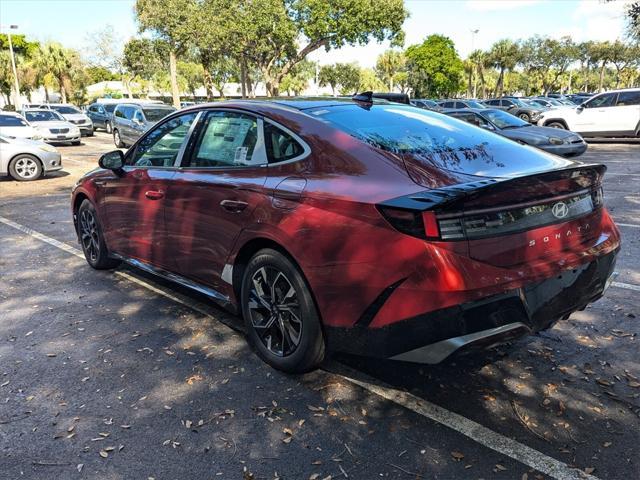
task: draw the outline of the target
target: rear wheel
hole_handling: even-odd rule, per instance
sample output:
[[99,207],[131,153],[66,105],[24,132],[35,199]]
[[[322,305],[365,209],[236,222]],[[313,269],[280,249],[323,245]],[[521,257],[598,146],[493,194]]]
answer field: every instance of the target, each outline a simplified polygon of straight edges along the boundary
[[554,121],[549,123],[545,126],[552,128],[562,129],[566,130],[566,126],[561,122]]
[[112,133],[112,129],[111,125],[108,121],[106,122],[105,123],[105,129],[106,133],[110,134]]
[[30,181],[38,179],[42,175],[43,169],[39,160],[34,156],[27,154],[21,154],[14,158],[9,165],[9,173],[15,180],[22,181]]
[[275,250],[265,249],[256,253],[249,262],[243,276],[241,296],[242,311],[249,341],[259,355],[265,362],[278,369],[291,373],[301,373],[317,367],[323,360],[325,353],[325,344],[317,310],[306,282],[298,268],[286,256]]
[[120,148],[124,148],[125,146],[121,139],[120,132],[116,129],[114,129],[113,132],[114,143],[116,147]]
[[77,213],[77,230],[84,255],[90,266],[96,269],[108,269],[116,267],[121,262],[115,259],[110,258],[102,232],[95,208],[91,202],[85,199],[81,204]]

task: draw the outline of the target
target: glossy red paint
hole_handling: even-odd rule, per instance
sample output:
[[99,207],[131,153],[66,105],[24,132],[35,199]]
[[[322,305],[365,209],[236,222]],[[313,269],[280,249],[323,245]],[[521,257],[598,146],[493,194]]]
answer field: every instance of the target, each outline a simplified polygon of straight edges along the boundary
[[[553,277],[616,251],[620,245],[619,233],[604,207],[582,218],[509,235],[479,240],[431,241],[400,233],[383,218],[376,205],[387,200],[477,180],[467,173],[435,168],[373,147],[299,109],[269,102],[228,102],[191,109],[223,109],[246,112],[272,120],[294,132],[307,143],[312,153],[301,161],[263,166],[221,169],[191,168],[126,168],[120,172],[99,170],[86,175],[74,189],[72,203],[75,212],[81,198],[89,198],[95,205],[103,225],[109,250],[175,273],[220,292],[237,311],[237,288],[224,275],[225,268],[241,269],[239,252],[258,239],[275,243],[299,265],[313,293],[324,326],[352,328],[387,287],[400,283],[369,320],[368,329],[379,329],[419,315],[493,296]],[[494,193],[468,202],[468,208],[517,202],[527,196],[538,197],[575,190],[575,185],[566,180],[551,184],[529,181],[517,188],[494,189]],[[547,155],[550,169],[574,167],[579,164]],[[534,155],[530,150],[511,145],[511,156]],[[592,179],[593,185],[600,184],[601,175]],[[457,121],[435,114],[442,121]],[[429,233],[437,227],[430,221]]]

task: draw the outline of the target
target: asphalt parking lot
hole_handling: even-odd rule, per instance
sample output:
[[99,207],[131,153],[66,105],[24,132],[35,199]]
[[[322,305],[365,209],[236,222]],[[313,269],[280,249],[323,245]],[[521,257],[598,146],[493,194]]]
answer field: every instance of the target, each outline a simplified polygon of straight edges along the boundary
[[640,143],[594,142],[581,160],[607,164],[605,194],[607,205],[621,229],[624,244],[616,266],[619,276],[604,298],[549,330],[486,353],[455,357],[435,367],[341,356],[328,363],[325,369],[301,376],[291,376],[272,370],[253,355],[238,330],[240,321],[207,302],[204,298],[124,267],[110,273],[91,270],[79,253],[69,210],[69,191],[83,173],[96,167],[99,154],[114,148],[109,135],[98,133],[78,147],[62,146],[64,170],[35,182],[20,183],[0,178],[0,478],[199,479],[452,479],[609,479],[640,478],[640,368],[638,343],[640,302]]

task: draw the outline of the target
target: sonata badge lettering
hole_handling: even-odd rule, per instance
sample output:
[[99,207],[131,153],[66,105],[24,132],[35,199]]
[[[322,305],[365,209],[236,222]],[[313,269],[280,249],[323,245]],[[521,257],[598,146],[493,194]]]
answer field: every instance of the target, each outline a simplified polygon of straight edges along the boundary
[[529,241],[529,247],[532,247],[539,243],[548,243],[554,240],[559,240],[563,238],[571,237],[574,233],[579,234],[583,234],[590,229],[590,224],[578,225],[575,229],[569,229],[564,232],[560,232],[552,235],[548,235],[543,237],[539,239],[533,239]]

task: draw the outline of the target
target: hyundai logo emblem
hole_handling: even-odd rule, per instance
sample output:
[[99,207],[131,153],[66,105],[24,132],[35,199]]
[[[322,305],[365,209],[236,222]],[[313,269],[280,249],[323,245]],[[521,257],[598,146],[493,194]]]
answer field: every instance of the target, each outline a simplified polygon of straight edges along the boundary
[[562,202],[557,202],[559,203],[554,204],[552,208],[552,213],[556,218],[560,219],[564,218],[568,215],[569,211],[569,209],[566,203]]

